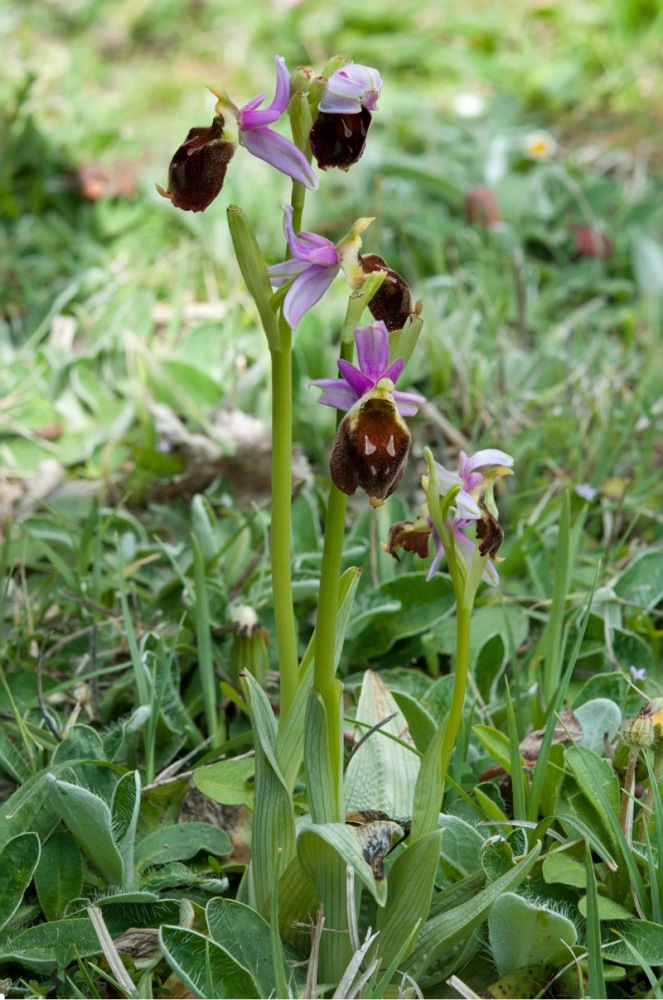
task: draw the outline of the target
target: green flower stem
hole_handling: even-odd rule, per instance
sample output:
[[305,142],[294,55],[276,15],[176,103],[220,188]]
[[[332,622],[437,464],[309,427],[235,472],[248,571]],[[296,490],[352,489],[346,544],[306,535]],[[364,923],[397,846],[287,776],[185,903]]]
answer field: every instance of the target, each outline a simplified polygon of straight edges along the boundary
[[465,698],[468,680],[470,644],[470,632],[472,608],[461,603],[457,604],[457,615],[456,650],[453,693],[440,754],[441,762],[441,786],[440,809],[442,804],[447,773],[462,721]]
[[292,596],[291,553],[292,438],[292,330],[281,316],[279,323],[280,349],[271,351],[272,375],[272,500],[271,545],[272,581],[279,666],[282,716],[286,718],[293,703],[298,681],[297,637]]
[[315,641],[314,678],[313,686],[320,696],[325,708],[327,720],[328,750],[333,786],[329,791],[338,814],[334,818],[334,822],[343,822],[342,793],[342,726],[341,707],[336,679],[335,646],[336,620],[339,598],[340,573],[344,539],[347,496],[332,484],[330,492],[326,518]]

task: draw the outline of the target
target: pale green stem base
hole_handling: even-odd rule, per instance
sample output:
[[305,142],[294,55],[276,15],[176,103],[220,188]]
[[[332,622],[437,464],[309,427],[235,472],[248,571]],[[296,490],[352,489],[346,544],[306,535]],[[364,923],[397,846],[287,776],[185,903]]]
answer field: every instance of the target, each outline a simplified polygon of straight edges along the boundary
[[298,665],[297,638],[292,597],[291,554],[291,508],[292,486],[291,468],[292,454],[292,332],[283,320],[280,325],[281,351],[271,351],[272,371],[272,499],[271,545],[272,580],[277,648],[278,652],[282,717],[287,717],[293,703],[298,681]]

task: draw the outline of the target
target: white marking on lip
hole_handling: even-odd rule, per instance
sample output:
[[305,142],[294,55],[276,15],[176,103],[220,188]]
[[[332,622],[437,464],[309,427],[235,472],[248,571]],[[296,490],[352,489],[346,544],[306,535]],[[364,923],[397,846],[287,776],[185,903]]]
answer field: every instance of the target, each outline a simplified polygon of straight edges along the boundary
[[365,453],[367,456],[373,454],[377,450],[377,446],[373,445],[367,435],[365,435]]
[[388,445],[386,449],[388,454],[392,457],[396,457],[396,452],[393,433],[390,437]]

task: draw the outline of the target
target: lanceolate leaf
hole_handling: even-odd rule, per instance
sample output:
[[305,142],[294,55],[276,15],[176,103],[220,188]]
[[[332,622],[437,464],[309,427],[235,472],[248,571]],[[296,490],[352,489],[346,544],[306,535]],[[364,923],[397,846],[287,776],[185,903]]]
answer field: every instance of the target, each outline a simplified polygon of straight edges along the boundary
[[[329,755],[328,720],[323,700],[317,692],[311,688],[309,695],[305,720],[305,754],[307,785],[310,813],[315,823],[332,823],[339,814],[340,804],[334,793],[334,783]],[[336,681],[339,706],[339,718],[343,714],[340,705],[342,697],[342,686]],[[341,753],[339,732],[339,754]]]
[[197,932],[182,927],[161,926],[159,934],[161,947],[170,966],[196,997],[223,1000],[240,997],[252,1000],[260,998],[261,993],[250,973],[231,955],[221,945]]
[[113,839],[111,811],[106,803],[95,794],[82,787],[60,780],[49,773],[47,780],[51,793],[64,821],[74,836],[81,849],[90,859],[110,884],[122,884],[124,880],[124,869],[123,860]]
[[40,857],[40,847],[39,838],[36,833],[26,832],[15,837],[6,844],[0,855],[0,930],[7,925],[16,911],[31,880]]
[[[440,854],[440,847],[443,830],[438,830],[420,839],[413,845],[404,850],[396,860],[389,874],[389,889],[385,909],[378,912],[377,925],[380,933],[377,943],[377,952],[383,956],[383,964],[404,945],[414,926],[418,923],[422,925],[428,916]],[[414,939],[409,950],[416,944]]]
[[358,879],[371,894],[379,905],[384,905],[387,897],[387,885],[386,878],[376,880],[373,870],[364,858],[357,828],[344,824],[329,823],[322,825],[312,825],[303,830],[298,839],[298,853],[305,871],[316,884],[332,852],[339,856],[345,864],[353,868]]
[[276,724],[271,706],[264,692],[250,674],[246,674],[241,682],[250,713],[255,743],[256,793],[253,832],[251,869],[257,910],[263,912],[271,894],[276,864],[282,874],[295,854],[295,836],[294,809],[290,791],[279,768],[275,755],[276,735]]
[[70,834],[65,831],[55,831],[42,846],[41,856],[35,874],[35,884],[42,909],[47,919],[53,921],[61,917],[68,903],[80,896],[83,882],[83,861],[80,850]]
[[133,877],[135,835],[140,805],[140,777],[138,771],[126,773],[119,781],[114,792],[111,808],[113,838],[122,858],[125,882],[131,882]]
[[[345,778],[345,810],[378,809],[395,818],[412,817],[414,789],[419,769],[419,758],[413,751],[383,734],[388,733],[407,743],[409,739],[406,720],[388,689],[377,673],[369,670],[365,673],[356,714],[357,719],[372,727],[395,713],[394,718],[369,736],[352,757],[347,768]],[[360,738],[367,731],[357,730],[355,738]]]

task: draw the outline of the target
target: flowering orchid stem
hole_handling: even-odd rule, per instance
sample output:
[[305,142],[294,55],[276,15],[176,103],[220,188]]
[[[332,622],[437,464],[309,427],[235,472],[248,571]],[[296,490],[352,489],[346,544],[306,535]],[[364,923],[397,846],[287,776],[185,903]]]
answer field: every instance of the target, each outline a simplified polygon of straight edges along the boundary
[[335,679],[336,661],[335,654],[336,622],[347,503],[347,496],[332,485],[330,491],[326,520],[315,641],[314,686],[325,706],[327,722],[328,750],[333,786],[329,791],[330,801],[334,802],[337,813],[335,822],[343,822],[342,803],[342,720],[338,686]]
[[272,429],[273,439],[272,462],[272,509],[271,542],[272,577],[276,635],[280,671],[281,713],[286,718],[292,705],[298,681],[297,639],[292,594],[291,560],[292,424],[292,332],[283,318],[279,321],[280,350],[271,350],[272,374]]
[[472,605],[468,606],[461,602],[457,603],[457,616],[456,653],[452,699],[441,749],[441,791],[443,796],[445,783],[451,759],[462,721],[465,698],[468,679],[470,640],[470,632]]
[[[347,504],[347,496],[332,484],[330,490],[325,527],[315,644],[314,675],[314,687],[322,699],[326,710],[327,723],[328,751],[334,787],[328,791],[338,813],[335,820],[343,823],[342,792],[342,725],[341,708],[335,676],[336,666],[335,653],[336,623]],[[360,296],[351,296],[342,330],[340,355],[343,360],[352,361],[354,348],[353,331],[360,319],[366,300],[357,301]]]

